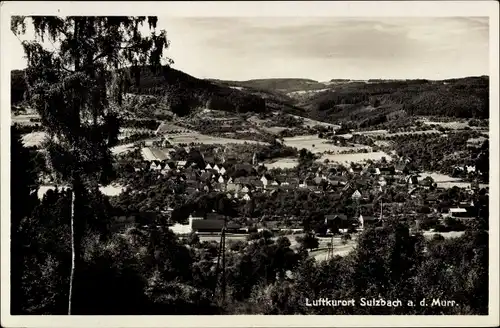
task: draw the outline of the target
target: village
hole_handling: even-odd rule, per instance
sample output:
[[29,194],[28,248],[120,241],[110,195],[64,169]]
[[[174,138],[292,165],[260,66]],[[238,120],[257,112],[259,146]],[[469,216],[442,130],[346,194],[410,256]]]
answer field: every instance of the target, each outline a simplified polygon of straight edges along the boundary
[[[302,168],[286,169],[268,169],[264,164],[257,161],[254,153],[250,162],[239,162],[236,155],[226,153],[227,147],[216,147],[206,156],[194,146],[168,148],[168,136],[141,148],[142,159],[134,161],[133,170],[127,178],[147,174],[153,178],[150,187],[167,180],[174,181],[178,186],[170,192],[181,191],[184,197],[190,198],[213,194],[221,194],[239,207],[249,206],[263,198],[276,199],[296,194],[314,194],[317,199],[323,198],[338,204],[331,210],[322,214],[315,233],[321,237],[360,232],[368,226],[380,226],[386,220],[403,219],[412,226],[412,232],[445,232],[457,230],[463,231],[467,225],[474,222],[487,202],[488,190],[477,183],[473,183],[464,188],[453,187],[459,197],[450,196],[450,189],[438,186],[429,175],[412,168],[407,159],[397,163],[385,159],[363,163],[339,164],[334,162],[322,163],[315,162],[307,164]],[[157,215],[163,216],[172,231],[182,236],[194,233],[204,236],[219,235],[224,228],[231,235],[246,234],[252,231],[269,230],[275,234],[288,235],[304,233],[304,221],[308,215],[292,215],[265,215],[261,217],[243,216],[228,217],[214,209],[210,211],[189,210],[181,223],[171,219],[174,208],[166,202],[155,208]],[[168,155],[162,160],[150,160],[152,149]],[[180,148],[185,157],[174,161],[169,154]],[[118,221],[130,224],[134,222],[136,216],[122,217]],[[456,169],[472,172],[476,168],[470,164]],[[190,156],[191,151],[201,158]]]

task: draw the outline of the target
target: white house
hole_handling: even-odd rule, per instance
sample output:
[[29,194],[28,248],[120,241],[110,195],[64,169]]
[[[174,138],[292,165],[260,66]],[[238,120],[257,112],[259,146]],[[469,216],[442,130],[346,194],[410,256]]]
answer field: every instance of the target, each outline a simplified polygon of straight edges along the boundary
[[192,228],[192,224],[194,220],[201,220],[204,218],[202,217],[193,217],[191,214],[188,219],[188,223],[186,224],[181,224],[177,223],[172,226],[169,227],[170,231],[171,230],[176,234],[182,235],[186,234],[190,234],[193,230]]
[[208,163],[205,168],[205,170],[211,170],[212,168],[212,166]]
[[359,191],[360,190],[356,190],[352,195],[351,198],[355,200],[360,199],[362,195],[361,194]]
[[467,173],[476,172],[476,167],[474,166],[468,166],[468,165],[465,167],[467,171]]
[[388,185],[387,184],[387,180],[386,182],[385,178],[382,177],[379,181],[379,185],[382,186]]
[[375,170],[374,174],[376,175],[380,175],[381,173],[379,168],[377,168],[379,167],[375,168]]
[[224,184],[224,179],[221,175],[220,177],[219,175],[218,182],[222,184],[223,182]]
[[264,176],[262,176],[260,180],[263,184],[265,188],[267,186],[268,182],[267,178]]
[[220,174],[225,174],[226,173],[226,169],[223,167],[221,167],[219,171]]
[[157,168],[157,166],[155,162],[151,162],[150,166],[150,170],[156,170]]
[[247,194],[245,194],[242,198],[243,200],[248,201],[251,199],[249,195]]
[[466,216],[467,212],[468,211],[464,208],[450,208],[448,213],[449,215],[449,216],[457,218],[458,217],[462,217]]
[[187,162],[188,161],[178,161],[177,164],[177,168],[184,168]]
[[370,216],[366,216],[360,215],[358,219],[360,223],[361,229],[363,229],[370,224],[376,223],[379,219],[375,217]]
[[248,193],[249,191],[249,190],[247,186],[244,186],[241,190],[242,193]]

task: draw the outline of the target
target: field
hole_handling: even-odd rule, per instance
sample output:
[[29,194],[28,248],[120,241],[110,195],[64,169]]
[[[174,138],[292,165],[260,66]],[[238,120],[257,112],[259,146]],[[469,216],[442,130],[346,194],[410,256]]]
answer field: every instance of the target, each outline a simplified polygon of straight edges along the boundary
[[469,126],[467,122],[459,122],[455,121],[449,122],[438,122],[425,120],[421,120],[421,122],[427,125],[433,125],[442,126],[443,128],[454,129],[458,130],[463,129]]
[[12,115],[11,118],[11,124],[18,123],[16,124],[23,125],[30,125],[41,124],[38,122],[32,122],[29,120],[34,119],[38,119],[41,117],[37,114],[23,114],[19,115]]
[[118,146],[112,148],[111,151],[114,155],[116,155],[128,152],[134,150],[135,147],[134,143],[128,143],[130,144],[126,144]]
[[120,140],[125,139],[123,138],[129,137],[136,134],[147,133],[155,132],[153,130],[142,128],[144,129],[130,128],[120,128],[120,134],[118,138]]
[[194,132],[186,133],[172,134],[168,135],[167,140],[173,145],[184,144],[188,144],[188,145],[192,143],[197,144],[223,144],[221,145],[230,144],[242,144],[246,143],[259,144],[265,144],[267,143],[252,140],[236,139],[215,137],[201,134]]
[[371,150],[371,147],[361,145],[349,147],[343,147],[337,146],[331,143],[327,143],[327,140],[320,138],[316,135],[307,135],[303,136],[298,136],[294,137],[284,138],[284,144],[287,146],[294,147],[300,150],[300,149],[304,148],[314,153],[319,154],[317,153],[333,152],[338,153],[344,151],[354,151],[362,149],[366,149]]
[[289,130],[289,128],[283,127],[274,126],[272,127],[261,127],[261,129],[269,133],[274,134],[278,134],[283,131],[285,130]]
[[[437,185],[438,187],[447,189],[452,188],[455,186],[461,188],[470,188],[472,184],[468,182],[464,182],[459,178],[455,178],[443,174],[432,172],[425,172],[420,174],[418,180],[422,180],[427,177],[431,177]],[[484,188],[488,187],[488,184],[480,184],[479,188]]]
[[[413,135],[424,134],[433,134],[437,133],[439,134],[443,133],[437,130],[433,129],[431,130],[412,131],[404,132],[400,132],[390,133],[386,130],[378,130],[364,131],[354,132],[351,134],[355,135],[376,136],[392,137],[393,136]],[[343,136],[349,136],[348,139],[351,136],[347,135],[340,135]]]
[[162,149],[154,147],[145,147],[140,150],[145,161],[146,159],[146,161],[161,160],[159,161],[170,159],[170,156],[169,151],[172,149]]
[[327,123],[311,119],[299,116],[293,115],[291,115],[292,117],[303,120],[303,126],[305,127],[307,126],[312,127],[317,125],[325,127],[330,127],[335,129],[339,129],[340,127],[339,125],[331,124],[332,123]]
[[264,163],[264,166],[268,169],[273,169],[277,168],[286,169],[290,169],[296,167],[298,164],[298,160],[294,158],[279,158],[281,159],[268,163]]
[[384,152],[378,151],[380,152],[359,153],[347,154],[325,154],[320,157],[317,161],[324,162],[327,158],[330,162],[334,162],[344,164],[348,164],[352,162],[357,163],[361,163],[370,160],[376,161],[381,160],[384,156],[387,161],[391,161],[391,157]]

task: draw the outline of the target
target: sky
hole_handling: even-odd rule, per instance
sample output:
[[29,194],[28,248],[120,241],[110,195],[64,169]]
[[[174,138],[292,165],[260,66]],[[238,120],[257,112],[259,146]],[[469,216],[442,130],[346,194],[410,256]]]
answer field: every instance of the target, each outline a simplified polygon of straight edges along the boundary
[[[158,28],[165,29],[171,44],[166,55],[175,61],[172,67],[199,78],[210,78],[230,80],[244,80],[262,78],[308,78],[320,81],[335,79],[404,79],[411,78],[442,79],[467,76],[489,75],[489,26],[487,17],[428,17],[389,18],[299,17],[254,17],[250,18],[234,17],[160,17]],[[22,68],[26,65],[20,43],[16,38],[11,54],[13,68]]]

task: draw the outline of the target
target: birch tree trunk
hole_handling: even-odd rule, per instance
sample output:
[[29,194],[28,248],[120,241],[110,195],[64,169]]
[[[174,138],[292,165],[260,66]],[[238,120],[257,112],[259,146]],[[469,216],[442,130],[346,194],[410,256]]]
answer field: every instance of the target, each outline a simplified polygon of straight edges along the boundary
[[72,314],[73,299],[74,293],[73,295],[74,279],[75,274],[76,254],[76,250],[75,246],[76,242],[75,233],[75,224],[74,220],[75,216],[75,188],[71,192],[71,211],[70,215],[71,215],[70,219],[71,231],[71,250],[72,254],[71,269],[69,287],[68,310],[68,315]]

